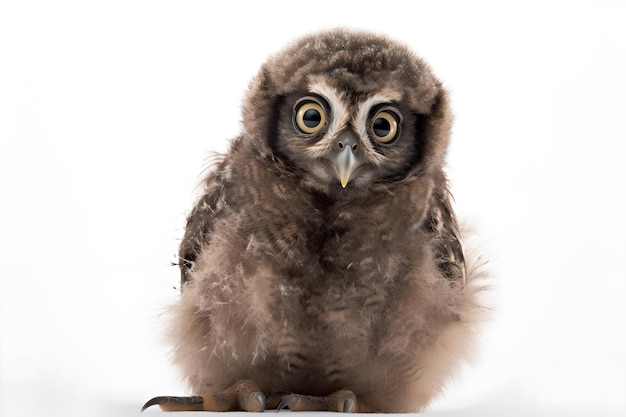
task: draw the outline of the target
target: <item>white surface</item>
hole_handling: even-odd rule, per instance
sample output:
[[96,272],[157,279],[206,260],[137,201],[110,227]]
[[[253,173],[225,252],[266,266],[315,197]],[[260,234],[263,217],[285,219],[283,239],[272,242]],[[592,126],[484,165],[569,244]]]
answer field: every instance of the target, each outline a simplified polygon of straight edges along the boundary
[[239,131],[239,104],[248,82],[264,59],[301,33],[338,24],[381,31],[408,43],[429,62],[450,90],[457,119],[448,162],[459,214],[474,221],[495,274],[494,320],[485,332],[481,358],[467,368],[425,416],[626,416],[626,274],[625,270],[626,110],[626,12],[619,2],[416,2],[340,1],[294,2],[178,2],[174,1],[52,2],[2,1],[0,12],[0,416],[70,415],[135,416],[143,402],[155,394],[186,394],[160,343],[160,311],[177,297],[178,271],[171,265],[206,157]]

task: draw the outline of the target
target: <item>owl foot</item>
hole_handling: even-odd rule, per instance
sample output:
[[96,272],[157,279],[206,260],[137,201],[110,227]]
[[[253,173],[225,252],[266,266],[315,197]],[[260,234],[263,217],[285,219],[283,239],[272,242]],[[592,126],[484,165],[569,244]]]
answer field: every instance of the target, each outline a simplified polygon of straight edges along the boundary
[[142,408],[141,412],[154,405],[159,405],[163,411],[233,411],[238,410],[252,412],[261,412],[265,410],[266,402],[266,397],[258,388],[254,382],[249,380],[242,380],[235,384],[231,387],[219,393],[200,396],[181,397],[165,396],[156,397],[149,400]]
[[[283,394],[278,398],[280,401],[276,407],[277,411],[287,408],[292,411],[329,411],[349,413],[358,411],[356,396],[352,391],[346,390],[341,390],[325,397],[321,397],[293,394]],[[273,408],[274,398],[268,399],[268,408]]]

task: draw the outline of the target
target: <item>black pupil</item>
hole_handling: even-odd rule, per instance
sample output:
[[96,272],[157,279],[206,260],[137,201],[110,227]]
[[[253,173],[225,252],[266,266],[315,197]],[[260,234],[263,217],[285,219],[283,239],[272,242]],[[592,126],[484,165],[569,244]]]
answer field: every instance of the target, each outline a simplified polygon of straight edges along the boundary
[[383,118],[379,118],[374,121],[373,126],[373,130],[375,134],[379,137],[385,137],[390,134],[391,130],[391,126],[388,120],[387,120]]
[[319,111],[315,109],[309,109],[304,112],[303,117],[303,122],[307,127],[312,128],[313,128],[319,125],[321,121],[321,115]]

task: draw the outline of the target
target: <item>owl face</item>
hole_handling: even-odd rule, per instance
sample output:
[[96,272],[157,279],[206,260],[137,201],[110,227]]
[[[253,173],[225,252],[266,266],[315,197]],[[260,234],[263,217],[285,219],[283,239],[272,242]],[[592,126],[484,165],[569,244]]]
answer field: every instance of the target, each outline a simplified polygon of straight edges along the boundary
[[302,38],[264,64],[252,83],[243,106],[244,125],[250,145],[261,152],[283,160],[309,185],[325,192],[343,194],[367,189],[376,184],[392,184],[411,175],[420,175],[441,167],[449,135],[450,117],[445,92],[428,67],[406,47],[385,37],[365,32],[334,30]]
[[278,154],[287,159],[307,174],[312,175],[321,188],[334,191],[349,188],[363,189],[375,182],[389,182],[404,176],[418,161],[420,143],[416,139],[420,118],[403,103],[401,93],[388,91],[350,97],[345,92],[331,86],[323,80],[311,84],[307,90],[287,95],[279,106],[277,139],[274,146]]

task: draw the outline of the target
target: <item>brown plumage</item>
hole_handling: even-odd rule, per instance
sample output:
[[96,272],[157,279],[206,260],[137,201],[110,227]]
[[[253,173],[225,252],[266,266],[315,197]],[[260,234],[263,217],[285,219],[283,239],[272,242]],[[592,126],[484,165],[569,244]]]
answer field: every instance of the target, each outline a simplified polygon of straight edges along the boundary
[[170,332],[175,360],[196,397],[157,397],[145,405],[160,404],[163,409],[254,410],[289,407],[293,410],[320,410],[402,412],[422,410],[441,389],[461,359],[468,357],[481,309],[477,302],[477,275],[466,262],[443,168],[451,121],[447,94],[425,63],[401,44],[371,33],[336,30],[303,37],[264,64],[252,82],[243,106],[243,131],[205,180],[205,189],[190,214],[180,252],[182,291],[180,301],[173,309]]

